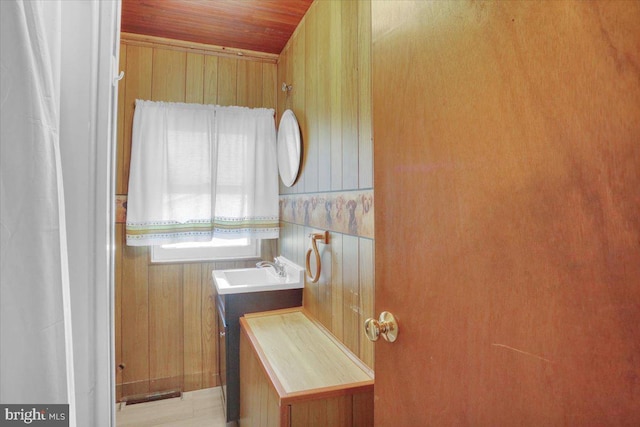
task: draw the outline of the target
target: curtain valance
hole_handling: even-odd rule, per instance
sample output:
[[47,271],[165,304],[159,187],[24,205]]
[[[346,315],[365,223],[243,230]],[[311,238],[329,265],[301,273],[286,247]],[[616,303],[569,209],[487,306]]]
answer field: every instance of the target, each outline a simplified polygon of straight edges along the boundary
[[276,135],[273,109],[145,101],[137,99],[134,117],[126,228],[127,245],[139,246],[196,241],[210,241],[213,237],[232,238],[242,237],[261,238],[277,238],[279,233]]

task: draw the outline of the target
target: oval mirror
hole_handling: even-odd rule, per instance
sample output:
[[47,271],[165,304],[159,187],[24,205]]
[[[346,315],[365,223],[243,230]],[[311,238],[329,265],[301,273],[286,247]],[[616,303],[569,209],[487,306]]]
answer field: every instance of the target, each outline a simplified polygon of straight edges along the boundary
[[278,167],[281,180],[285,186],[291,187],[295,181],[299,172],[301,157],[301,146],[300,129],[296,118],[292,110],[287,109],[282,115],[278,129],[277,140]]

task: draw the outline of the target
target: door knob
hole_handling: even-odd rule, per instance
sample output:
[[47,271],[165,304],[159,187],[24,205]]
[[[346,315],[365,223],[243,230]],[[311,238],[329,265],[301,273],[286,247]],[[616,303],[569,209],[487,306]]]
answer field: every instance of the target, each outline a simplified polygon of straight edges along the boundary
[[374,342],[378,340],[381,334],[385,340],[389,342],[393,342],[397,339],[398,331],[398,325],[394,315],[386,311],[381,313],[378,320],[371,318],[366,320],[364,326],[366,335],[369,340]]

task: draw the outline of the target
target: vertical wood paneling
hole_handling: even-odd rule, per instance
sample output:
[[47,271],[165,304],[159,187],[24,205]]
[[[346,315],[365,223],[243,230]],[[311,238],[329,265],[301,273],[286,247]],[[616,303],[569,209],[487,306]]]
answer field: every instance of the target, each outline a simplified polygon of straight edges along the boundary
[[203,102],[206,104],[216,104],[218,97],[218,57],[209,55],[204,56],[204,89]]
[[182,265],[151,265],[149,269],[149,368],[151,380],[151,391],[157,391],[182,388],[183,374],[183,320]]
[[163,49],[154,49],[153,57],[152,90],[152,100],[159,101],[180,102],[184,102],[185,98],[186,54],[185,52]]
[[317,54],[317,76],[316,83],[317,87],[316,94],[317,99],[316,116],[318,145],[317,154],[318,176],[318,191],[329,191],[331,187],[331,130],[332,126],[331,117],[331,74],[332,60],[330,48],[331,32],[331,2],[318,2],[314,5],[317,17],[317,34],[316,38],[317,44],[313,49]]
[[183,342],[184,391],[196,390],[202,388],[203,375],[203,362],[202,353],[203,349],[202,330],[202,292],[203,294],[201,264],[193,263],[191,264],[184,264],[183,269],[182,281],[183,291],[183,323],[184,327],[182,332]]
[[[284,62],[286,79],[283,81],[293,86],[294,78],[294,73],[293,46],[295,42],[295,38],[292,38],[287,48],[288,56]],[[285,100],[285,109],[294,109],[294,97],[298,91],[294,88],[288,92],[279,92],[279,95],[282,95]],[[285,193],[294,193],[298,192],[301,172],[298,177],[292,186],[293,187],[285,187]],[[304,144],[303,148],[302,157],[304,154]],[[304,158],[303,156],[301,162],[303,162]]]
[[[374,278],[375,263],[374,260],[374,241],[369,239],[359,238],[359,295],[359,325],[364,325],[366,318],[377,318],[375,311],[374,302],[375,295]],[[374,367],[374,343],[368,340],[365,334],[360,331],[359,358],[373,369]]]
[[283,256],[288,257],[286,258],[293,259],[290,255],[291,249],[291,245],[289,241],[290,224],[281,221],[279,225],[280,225],[280,232],[278,242],[278,253]]
[[190,103],[204,103],[204,55],[200,54],[187,53],[186,57],[185,102]]
[[[301,131],[301,137],[303,141],[307,141],[308,137],[307,118],[307,114],[305,110],[305,96],[306,92],[305,79],[306,73],[305,69],[306,35],[305,21],[303,20],[301,24],[296,31],[292,39],[291,50],[294,60],[289,62],[291,69],[291,84],[293,88],[289,95],[290,99],[291,107],[297,118]],[[303,159],[301,164],[302,172],[294,186],[294,192],[303,192],[305,187],[307,154],[306,152],[307,146],[304,142]]]
[[122,304],[121,312],[122,318],[122,361],[125,365],[122,375],[123,387],[123,395],[134,395],[149,391],[149,311],[147,266],[148,252],[147,247],[138,247],[124,246],[124,232],[120,236],[120,244],[123,248],[121,298],[119,298]]
[[[124,240],[124,226],[118,223],[116,233],[116,363],[125,365],[123,370],[117,370],[117,398],[160,390],[181,387],[185,390],[218,386],[215,293],[210,277],[212,269],[243,267],[247,262],[204,263],[161,265],[149,265],[148,248],[126,246]],[[173,50],[146,45],[142,47],[124,39],[121,49],[121,67],[125,72],[125,77],[120,83],[118,121],[117,193],[127,195],[132,121],[136,99],[217,104],[219,92],[224,103],[236,104],[238,93],[242,93],[247,106],[275,108],[278,101],[276,86],[278,69],[275,64],[228,59],[219,68],[219,58],[213,55]]]
[[359,278],[359,249],[358,238],[353,236],[345,235],[343,238],[343,271],[342,275],[343,283],[343,314],[344,334],[343,341],[355,354],[359,354],[360,317]]
[[[151,380],[151,391],[157,391],[176,388],[182,388],[184,371],[183,281],[183,265],[151,265],[149,269],[149,341],[150,353],[149,364]],[[185,102],[187,56],[185,52],[163,49],[154,49],[153,62],[154,67],[152,89],[152,100]]]
[[[116,194],[122,194],[126,192],[125,184],[123,181],[126,176],[124,170],[128,160],[125,164],[124,150],[125,151],[125,103],[126,85],[127,81],[126,76],[118,82],[118,96],[117,119],[117,130],[116,161]],[[120,49],[119,67],[119,71],[127,72],[127,50],[125,46]]]
[[[279,125],[280,119],[284,111],[291,108],[292,103],[291,98],[291,94],[288,95],[281,90],[281,85],[284,83],[291,85],[291,77],[289,64],[291,61],[289,60],[290,56],[288,53],[290,50],[290,43],[283,51],[279,59],[277,67],[277,73],[278,77],[277,84],[277,100],[278,106],[277,125]],[[279,194],[289,194],[293,192],[292,188],[284,186],[281,180],[279,178]]]
[[219,374],[217,370],[218,340],[217,341],[216,316],[217,316],[215,299],[216,295],[214,286],[211,280],[211,272],[215,269],[220,269],[224,267],[211,263],[205,264],[200,264],[201,270],[201,314],[202,312],[201,321],[202,363],[203,368],[202,375],[202,382],[203,388],[209,388],[219,385]]
[[357,71],[358,93],[358,99],[359,103],[358,110],[358,168],[359,176],[358,180],[359,188],[373,188],[373,150],[372,127],[372,104],[371,81],[371,3],[362,1],[358,3],[358,41],[357,45],[358,63]]
[[[114,333],[115,351],[115,361],[116,383],[116,401],[120,400],[122,396],[123,371],[120,367],[123,361],[122,352],[122,307],[123,255],[123,248],[122,244],[115,244],[114,264],[115,300],[114,317],[115,329]],[[116,224],[114,233],[116,242],[122,242],[124,234],[124,224]]]
[[307,232],[306,234],[304,226],[298,225],[296,228],[296,245],[297,247],[295,260],[298,265],[304,266],[306,261],[305,257],[307,245],[309,241]]
[[237,104],[249,107],[259,107],[263,106],[263,64],[258,62],[240,60],[237,64]]
[[332,273],[329,285],[331,296],[331,301],[330,306],[324,309],[330,311],[331,321],[331,325],[330,329],[339,339],[343,340],[344,336],[343,319],[343,303],[344,299],[343,274],[343,247],[342,243],[343,239],[341,234],[331,234],[331,251],[332,255],[331,264],[331,269]]
[[342,40],[343,36],[342,21],[342,2],[328,2],[330,9],[330,29],[329,46],[331,58],[331,65],[329,71],[330,76],[331,136],[330,148],[331,156],[331,190],[341,190],[343,186],[342,133],[342,127],[343,119],[342,115],[343,101],[342,83],[343,53],[343,45]]
[[244,61],[237,61],[237,70],[236,74],[237,78],[236,85],[236,100],[237,104],[248,105],[248,102],[252,102],[255,101],[255,87],[250,87],[247,85],[252,85],[254,73],[250,66]]
[[[287,53],[285,60],[285,66],[286,84],[292,85],[294,81],[294,56],[294,45],[297,39],[297,33],[294,33],[288,44],[286,49]],[[286,102],[286,108],[293,110],[295,106],[293,101],[293,97],[295,88],[288,94],[284,92],[277,92],[285,98]]]
[[293,248],[291,241],[291,224],[280,221],[280,235],[278,241],[278,246],[277,253],[282,255],[286,257],[291,260],[293,260],[292,254]]
[[354,189],[358,187],[358,97],[358,34],[357,29],[358,17],[357,13],[359,2],[352,1],[340,2],[342,6],[342,56],[341,79],[342,113],[342,189]]
[[278,80],[278,70],[276,64],[264,63],[262,66],[262,91],[263,97],[261,106],[278,110],[277,96]]
[[[289,44],[283,51],[278,60],[276,68],[277,79],[276,83],[276,87],[277,109],[278,118],[282,116],[282,114],[288,107],[287,99],[285,95],[281,90],[282,83],[290,84],[288,80],[287,68]],[[280,183],[281,187],[281,194],[283,188],[282,183]],[[279,118],[278,121],[279,124]]]
[[236,105],[237,95],[237,86],[238,76],[237,74],[238,60],[230,58],[219,57],[218,60],[218,80],[217,87],[218,93],[217,104],[225,106],[230,105]]
[[318,93],[318,57],[317,20],[316,5],[312,6],[313,12],[306,16],[305,21],[304,41],[305,45],[304,64],[304,76],[305,80],[304,89],[304,110],[300,113],[305,116],[306,132],[304,136],[305,145],[304,184],[304,192],[316,192],[318,189],[318,154],[319,148],[317,111]]
[[[371,13],[369,1],[321,1],[314,3],[281,54],[278,64],[278,79],[295,86],[288,99],[285,94],[278,92],[279,115],[287,105],[294,110],[300,125],[305,152],[300,176],[292,188],[280,187],[280,194],[311,194],[321,191],[347,191],[373,187],[373,174],[371,102]],[[323,273],[317,285],[306,284],[303,301],[306,308],[367,363],[373,365],[372,345],[365,341],[360,330],[364,319],[373,315],[374,269],[373,240],[332,232],[328,246],[322,248]],[[299,225],[283,223],[279,251],[302,266],[305,262],[304,256],[309,243],[307,234],[310,230],[301,218]]]
[[142,99],[147,100],[151,99],[153,56],[153,49],[148,47],[130,46],[126,46],[127,56],[127,61],[124,79],[125,90],[124,97],[125,102],[124,109],[124,132],[122,146],[122,154],[118,160],[123,166],[116,168],[121,175],[116,178],[120,194],[126,194],[128,190],[129,167],[130,163],[132,126],[136,99]]

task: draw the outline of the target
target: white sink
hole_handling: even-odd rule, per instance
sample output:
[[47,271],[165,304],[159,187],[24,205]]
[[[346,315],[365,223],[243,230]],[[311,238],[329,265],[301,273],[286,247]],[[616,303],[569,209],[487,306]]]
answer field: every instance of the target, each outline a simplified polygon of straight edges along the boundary
[[241,293],[256,292],[278,290],[304,288],[304,269],[296,264],[281,256],[276,259],[285,266],[286,277],[279,277],[273,267],[233,269],[225,270],[214,270],[212,273],[216,288],[219,295]]

